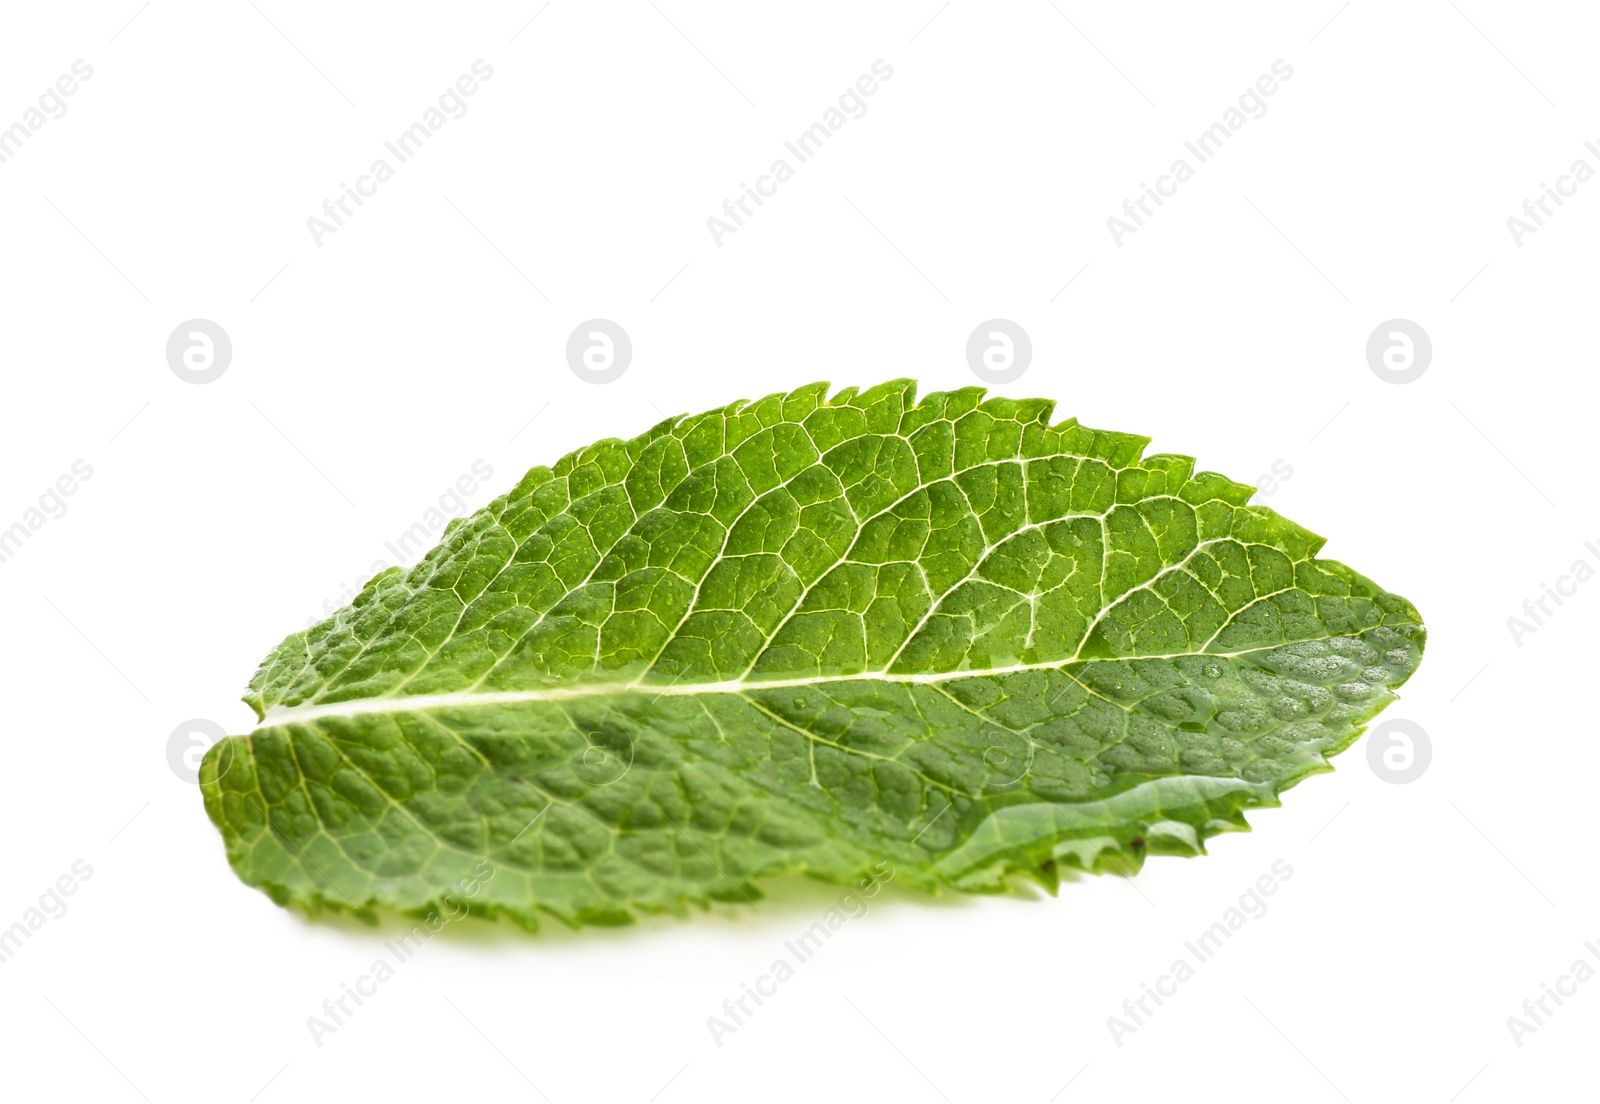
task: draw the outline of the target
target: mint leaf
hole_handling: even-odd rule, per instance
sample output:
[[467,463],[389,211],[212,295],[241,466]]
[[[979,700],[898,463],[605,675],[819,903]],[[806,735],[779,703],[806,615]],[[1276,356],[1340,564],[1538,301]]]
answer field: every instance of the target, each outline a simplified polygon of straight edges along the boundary
[[826,383],[663,423],[628,442],[609,438],[528,473],[510,493],[452,527],[417,567],[378,574],[347,609],[280,644],[261,665],[245,697],[262,719],[254,732],[215,744],[201,768],[205,803],[240,878],[303,910],[424,912],[447,901],[534,927],[541,912],[576,926],[759,896],[755,878],[797,872],[849,884],[890,863],[898,880],[929,890],[999,891],[1016,874],[1055,888],[1059,867],[1132,872],[1148,853],[1191,854],[1311,773],[1353,742],[1420,662],[1425,632],[1413,606],[1337,562],[1314,559],[1323,539],[1249,500],[1254,491],[1174,455],[1142,455],[1148,439],[1050,421],[1051,401],[990,398],[974,387],[915,400],[911,380],[828,396]]

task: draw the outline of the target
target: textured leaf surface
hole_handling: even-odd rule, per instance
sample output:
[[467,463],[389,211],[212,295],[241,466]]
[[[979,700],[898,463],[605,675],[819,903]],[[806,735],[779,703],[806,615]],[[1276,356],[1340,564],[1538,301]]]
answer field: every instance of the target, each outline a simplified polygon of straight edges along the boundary
[[994,892],[1019,873],[1054,888],[1058,867],[1131,871],[1150,853],[1194,853],[1349,745],[1419,663],[1425,634],[1414,607],[1337,562],[1313,558],[1323,539],[1249,500],[1255,488],[1194,469],[1190,457],[1142,454],[1148,439],[1049,421],[1052,402],[988,398],[976,387],[914,400],[914,383],[897,380],[861,393],[818,385],[663,423],[633,440],[604,440],[527,474],[511,492],[447,529],[442,543],[414,568],[378,574],[347,609],[280,644],[261,665],[246,696],[262,723],[211,748],[200,775],[207,809],[242,880],[304,910],[423,912],[469,884],[471,908],[533,926],[540,911],[572,924],[624,922],[638,914],[759,896],[753,878],[799,872],[850,883],[886,860],[911,885]]

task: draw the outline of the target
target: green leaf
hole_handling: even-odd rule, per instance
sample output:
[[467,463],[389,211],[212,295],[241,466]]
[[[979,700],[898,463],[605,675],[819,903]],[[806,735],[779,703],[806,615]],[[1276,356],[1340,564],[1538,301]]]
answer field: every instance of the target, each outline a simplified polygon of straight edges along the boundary
[[1055,889],[1059,867],[1131,873],[1149,853],[1191,854],[1308,775],[1353,742],[1420,662],[1425,633],[1414,607],[1339,563],[1313,558],[1324,540],[1248,499],[1255,488],[1194,469],[1188,456],[1142,455],[1148,439],[1049,421],[1053,402],[988,398],[973,387],[916,400],[912,380],[828,395],[826,383],[663,423],[631,440],[606,439],[528,473],[511,492],[451,527],[417,567],[378,574],[347,609],[280,644],[261,665],[245,697],[262,719],[255,731],[214,745],[200,772],[204,799],[240,878],[301,909],[422,914],[448,903],[534,927],[541,912],[576,926],[758,897],[755,878],[799,872],[846,884],[885,869],[917,888],[996,892],[1019,874]]

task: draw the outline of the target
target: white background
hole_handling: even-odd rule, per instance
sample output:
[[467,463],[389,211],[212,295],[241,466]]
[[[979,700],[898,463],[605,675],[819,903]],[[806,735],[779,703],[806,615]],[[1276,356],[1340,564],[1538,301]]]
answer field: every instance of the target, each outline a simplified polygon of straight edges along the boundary
[[[94,873],[0,970],[0,1080],[8,1097],[173,1101],[404,1099],[695,1100],[1519,1100],[1588,1094],[1600,984],[1586,983],[1518,1046],[1506,1022],[1600,939],[1593,858],[1595,582],[1517,643],[1506,623],[1600,538],[1592,488],[1594,263],[1600,183],[1589,182],[1519,245],[1505,222],[1600,138],[1596,13],[1570,4],[1091,5],[1075,2],[749,5],[523,2],[458,7],[122,0],[102,5],[8,5],[0,22],[0,127],[14,123],[79,58],[94,75],[0,170],[0,360],[4,365],[0,529],[82,458],[94,473],[0,570],[5,707],[0,927],[10,926],[80,858]],[[1264,502],[1330,538],[1326,551],[1416,602],[1431,628],[1426,661],[1387,714],[1425,727],[1434,757],[1419,781],[1393,786],[1368,767],[1365,740],[1202,859],[1153,859],[1138,879],[1084,878],[1050,897],[921,901],[887,890],[719,1048],[705,1022],[838,898],[830,887],[779,885],[758,911],[535,937],[475,922],[446,929],[318,1047],[305,1021],[369,967],[395,929],[302,920],[236,880],[195,790],[167,765],[168,735],[191,717],[243,732],[253,720],[236,696],[267,649],[336,599],[478,459],[495,469],[472,508],[572,448],[683,413],[824,378],[840,386],[914,375],[926,390],[974,384],[963,347],[977,323],[999,315],[1028,329],[1035,360],[1005,394],[1048,396],[1089,425],[1133,431],[1241,480],[1292,467]],[[705,223],[878,59],[894,77],[736,233],[715,245]],[[1135,234],[1115,244],[1105,223],[1279,59],[1294,77]],[[315,243],[306,223],[479,58],[494,69],[475,97],[335,233]],[[1106,1024],[1280,858],[1294,870],[1260,915],[1119,1046]],[[570,330],[597,315],[628,329],[633,364],[607,387],[576,379],[562,353]],[[235,347],[222,379],[195,387],[167,367],[167,335],[186,318],[215,319]],[[1428,372],[1404,387],[1377,379],[1363,352],[1376,325],[1415,319],[1435,345]]]

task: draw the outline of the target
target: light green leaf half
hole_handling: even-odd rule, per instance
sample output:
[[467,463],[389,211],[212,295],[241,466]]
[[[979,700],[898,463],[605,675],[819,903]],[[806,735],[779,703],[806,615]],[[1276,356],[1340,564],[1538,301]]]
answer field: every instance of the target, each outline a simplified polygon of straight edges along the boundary
[[534,927],[540,912],[577,926],[760,896],[755,878],[800,872],[848,884],[888,862],[900,881],[930,890],[999,891],[1019,873],[1055,889],[1059,867],[1130,872],[1150,853],[1191,854],[1344,750],[1419,664],[1425,632],[1413,606],[1339,563],[1313,558],[1323,539],[1249,500],[1255,488],[1194,469],[1190,457],[1142,454],[1148,439],[1049,421],[1053,402],[988,398],[976,387],[916,399],[912,380],[828,395],[826,383],[663,423],[630,441],[607,439],[529,472],[511,492],[452,526],[417,567],[378,574],[346,610],[277,646],[248,688],[259,727],[213,746],[200,772],[205,803],[240,878],[301,909],[420,914],[451,900]]

